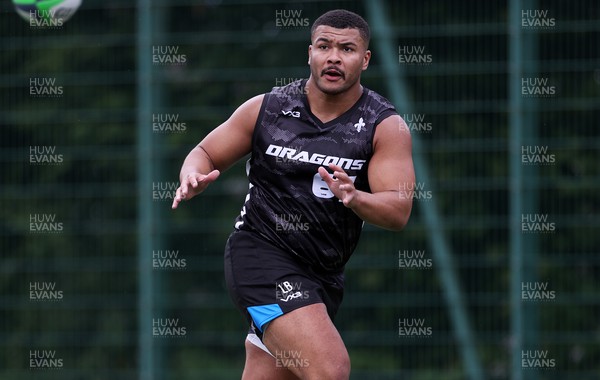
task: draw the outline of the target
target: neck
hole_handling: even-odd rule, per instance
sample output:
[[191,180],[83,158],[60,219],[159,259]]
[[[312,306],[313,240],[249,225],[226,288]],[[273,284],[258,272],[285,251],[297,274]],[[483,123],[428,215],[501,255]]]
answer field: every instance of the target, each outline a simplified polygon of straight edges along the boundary
[[314,84],[310,77],[305,86],[307,99],[312,113],[324,122],[332,120],[344,113],[354,105],[362,95],[363,91],[363,87],[358,82],[346,91],[336,94],[327,94],[320,90]]

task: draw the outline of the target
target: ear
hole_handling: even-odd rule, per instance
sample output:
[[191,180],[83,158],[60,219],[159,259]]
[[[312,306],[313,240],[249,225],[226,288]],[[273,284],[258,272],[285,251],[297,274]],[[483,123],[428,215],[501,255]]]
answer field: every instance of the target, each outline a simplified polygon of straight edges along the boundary
[[363,62],[362,69],[363,71],[367,69],[370,61],[371,56],[371,52],[370,50],[366,50],[363,58]]
[[308,65],[310,65],[310,61],[312,49],[312,45],[309,45],[308,50]]

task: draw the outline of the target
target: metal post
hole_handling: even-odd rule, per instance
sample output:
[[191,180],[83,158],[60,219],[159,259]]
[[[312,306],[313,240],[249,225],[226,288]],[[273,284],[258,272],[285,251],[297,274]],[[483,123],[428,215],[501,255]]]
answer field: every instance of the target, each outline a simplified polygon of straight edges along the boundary
[[138,370],[139,380],[154,380],[154,342],[152,338],[152,314],[154,309],[152,268],[149,264],[149,255],[152,251],[153,223],[152,201],[149,195],[152,188],[152,137],[151,132],[152,78],[151,54],[152,44],[152,31],[151,12],[152,0],[137,0],[138,21],[136,37],[137,41],[137,166],[138,179],[137,184],[137,214],[138,280]]
[[522,302],[521,298],[522,270],[522,235],[521,226],[522,200],[521,196],[523,187],[522,178],[522,166],[519,153],[522,145],[522,113],[521,80],[523,76],[521,61],[522,61],[521,32],[521,7],[520,0],[511,0],[510,4],[508,25],[509,29],[509,94],[510,98],[509,107],[509,175],[510,208],[509,219],[510,247],[510,275],[511,335],[511,345],[512,357],[511,366],[512,380],[522,380],[521,366],[522,336]]
[[[512,353],[511,372],[513,380],[523,380],[521,355],[526,346],[531,345],[536,342],[536,310],[532,304],[524,305],[521,294],[521,285],[527,281],[535,281],[538,244],[536,236],[532,235],[524,236],[521,225],[521,217],[526,212],[532,212],[537,208],[536,173],[534,166],[524,167],[521,158],[521,147],[528,142],[536,141],[536,100],[531,98],[525,101],[522,94],[522,78],[533,76],[536,71],[535,62],[536,54],[535,32],[524,33],[522,27],[522,11],[535,8],[535,0],[511,0],[509,7],[509,97],[509,176],[510,207],[509,220],[510,244],[510,289]],[[528,371],[527,380],[535,380],[537,374],[533,371]]]

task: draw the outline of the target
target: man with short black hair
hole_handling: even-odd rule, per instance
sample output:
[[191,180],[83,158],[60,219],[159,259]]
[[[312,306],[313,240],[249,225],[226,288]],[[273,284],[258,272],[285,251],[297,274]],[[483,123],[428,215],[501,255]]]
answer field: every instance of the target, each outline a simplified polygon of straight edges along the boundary
[[232,300],[248,320],[251,328],[246,340],[246,361],[242,379],[349,379],[350,360],[344,344],[332,321],[343,298],[344,267],[356,247],[364,221],[391,230],[401,230],[407,223],[412,207],[411,197],[400,195],[399,188],[415,188],[409,129],[392,105],[383,97],[359,84],[361,73],[367,69],[370,60],[368,23],[357,14],[344,10],[334,10],[324,14],[315,21],[311,30],[311,44],[308,49],[309,78],[291,83],[250,99],[240,106],[229,119],[211,132],[187,156],[182,167],[173,207],[199,194],[226,169],[250,152],[247,167],[250,189],[225,250],[225,277]]

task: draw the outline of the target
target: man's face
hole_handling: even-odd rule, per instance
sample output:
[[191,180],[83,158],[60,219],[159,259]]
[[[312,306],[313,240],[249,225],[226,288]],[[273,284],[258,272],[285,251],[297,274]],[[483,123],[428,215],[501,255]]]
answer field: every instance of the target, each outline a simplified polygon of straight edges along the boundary
[[332,95],[341,93],[349,89],[359,81],[361,72],[367,69],[371,53],[366,49],[366,45],[361,36],[358,29],[339,29],[324,25],[320,25],[315,30],[312,36],[313,39],[308,51],[311,76],[318,89],[327,94]]

